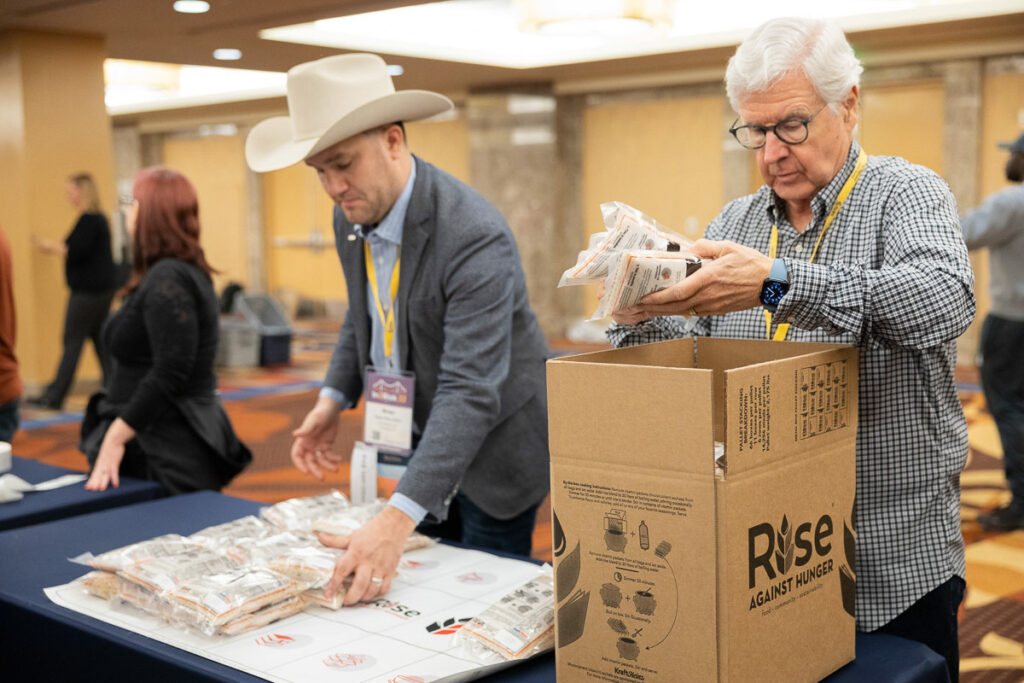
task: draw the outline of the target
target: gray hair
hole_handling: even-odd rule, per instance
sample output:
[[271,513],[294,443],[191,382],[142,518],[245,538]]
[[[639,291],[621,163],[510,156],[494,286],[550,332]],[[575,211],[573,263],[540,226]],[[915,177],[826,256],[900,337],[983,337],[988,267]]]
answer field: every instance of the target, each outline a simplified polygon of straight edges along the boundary
[[845,97],[852,87],[858,85],[863,68],[839,27],[833,21],[805,18],[778,18],[764,23],[742,42],[728,64],[726,75],[726,90],[731,106],[737,111],[747,96],[765,91],[788,72],[800,67],[820,96],[833,107]]

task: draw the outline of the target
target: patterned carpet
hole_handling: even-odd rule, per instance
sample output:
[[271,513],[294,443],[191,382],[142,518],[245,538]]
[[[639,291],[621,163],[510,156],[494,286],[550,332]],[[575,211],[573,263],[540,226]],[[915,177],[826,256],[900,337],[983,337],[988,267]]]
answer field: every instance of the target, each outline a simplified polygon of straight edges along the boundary
[[[986,534],[975,524],[976,515],[1007,500],[998,436],[977,384],[975,368],[962,368],[957,371],[961,397],[969,423],[970,456],[962,481],[962,520],[967,549],[967,592],[960,619],[962,683],[1024,683],[1024,530],[1008,534]],[[238,434],[254,452],[254,464],[223,491],[227,494],[271,504],[290,497],[321,493],[333,487],[347,492],[348,472],[330,473],[322,483],[296,471],[290,464],[291,433],[315,401],[320,380],[333,344],[335,323],[306,324],[295,333],[290,364],[278,367],[220,371],[220,385],[225,405]],[[63,414],[23,411],[23,429],[16,434],[13,445],[15,455],[34,458],[46,463],[85,471],[85,458],[77,449],[79,420],[86,396],[70,396]],[[534,557],[551,561],[550,507],[546,501],[540,510],[534,536]],[[360,407],[343,415],[337,443],[340,451],[345,453],[361,433],[362,411]],[[559,351],[588,350],[596,347],[560,343],[555,345]],[[383,496],[388,493],[392,483],[382,479],[379,483]]]

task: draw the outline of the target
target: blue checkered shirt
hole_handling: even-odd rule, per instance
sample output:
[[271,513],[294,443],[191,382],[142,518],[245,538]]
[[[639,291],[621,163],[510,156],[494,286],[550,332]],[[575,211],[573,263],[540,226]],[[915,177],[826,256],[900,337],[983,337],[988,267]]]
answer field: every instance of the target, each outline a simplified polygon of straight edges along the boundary
[[[767,254],[773,221],[779,229],[778,256],[786,260],[791,284],[774,317],[773,324],[790,322],[787,340],[854,344],[859,350],[859,424],[856,449],[857,517],[856,570],[857,584],[857,629],[870,632],[892,620],[924,595],[953,576],[965,576],[964,546],[960,524],[960,475],[967,458],[967,425],[954,383],[956,341],[974,318],[973,275],[961,232],[954,198],[944,181],[928,169],[894,157],[870,157],[865,170],[825,236],[814,263],[807,263],[828,211],[854,167],[860,148],[855,141],[839,174],[812,199],[814,218],[801,233],[786,220],[782,203],[766,185],[754,194],[730,202],[706,229],[706,239],[734,241]],[[658,317],[634,326],[611,325],[607,336],[616,347],[694,335],[737,338],[766,338],[765,320],[761,307],[721,315],[695,318]]]

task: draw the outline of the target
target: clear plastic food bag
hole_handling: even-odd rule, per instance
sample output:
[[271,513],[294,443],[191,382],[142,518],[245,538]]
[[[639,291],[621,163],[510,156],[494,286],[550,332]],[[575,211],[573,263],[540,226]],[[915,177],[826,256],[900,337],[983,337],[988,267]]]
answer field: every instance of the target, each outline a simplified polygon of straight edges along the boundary
[[630,250],[616,254],[612,262],[612,270],[606,281],[605,293],[591,319],[598,320],[635,305],[646,295],[674,285],[698,270],[701,264],[700,260],[684,253],[660,252]]
[[687,251],[692,245],[692,240],[671,231],[651,217],[624,203],[613,201],[600,205],[607,231],[591,236],[587,249],[580,253],[576,264],[563,273],[558,286],[580,285],[598,282],[608,276],[614,256],[622,251],[639,250],[674,252]]
[[155,538],[114,549],[96,556],[87,552],[71,560],[98,569],[115,572],[129,565],[140,561],[164,557],[192,550],[198,550],[202,548],[200,544],[185,537],[175,534],[167,534]]
[[289,578],[267,569],[247,567],[213,575],[203,576],[184,582],[165,595],[171,609],[171,619],[180,621],[205,633],[212,634],[221,626],[240,617],[299,594],[306,587]]
[[504,660],[525,659],[554,647],[554,589],[550,565],[545,567],[542,574],[507,594],[464,625],[456,635],[456,641],[471,652],[476,659],[487,662]]
[[187,538],[207,547],[226,547],[267,537],[280,531],[276,526],[253,515],[249,515],[229,522],[204,528]]
[[318,496],[293,498],[262,509],[260,513],[261,517],[281,529],[310,531],[315,520],[325,517],[350,506],[348,499],[340,492],[333,489],[330,493]]

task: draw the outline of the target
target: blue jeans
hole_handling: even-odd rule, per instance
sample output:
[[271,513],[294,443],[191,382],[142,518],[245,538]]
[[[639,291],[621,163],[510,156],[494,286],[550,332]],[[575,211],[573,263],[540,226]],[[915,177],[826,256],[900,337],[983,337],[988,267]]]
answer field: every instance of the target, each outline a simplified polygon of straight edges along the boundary
[[1024,364],[1021,360],[1021,350],[1024,346],[1024,321],[1014,321],[989,314],[983,324],[981,339],[982,364],[981,371],[981,381],[988,409],[996,424],[1002,446],[1005,473],[1008,485],[1013,497],[1013,505],[1024,510]]
[[491,516],[474,504],[460,491],[452,501],[446,521],[439,523],[422,523],[417,527],[417,531],[432,536],[463,543],[469,545],[522,556],[530,556],[532,548],[532,538],[539,502],[522,513],[508,520],[502,520]]
[[0,406],[0,441],[10,443],[19,424],[19,410],[20,398],[16,398],[1,405]]
[[901,637],[924,644],[946,659],[951,683],[957,683],[959,671],[959,653],[957,612],[964,595],[965,581],[957,576],[953,576],[917,601],[912,606],[875,632]]

